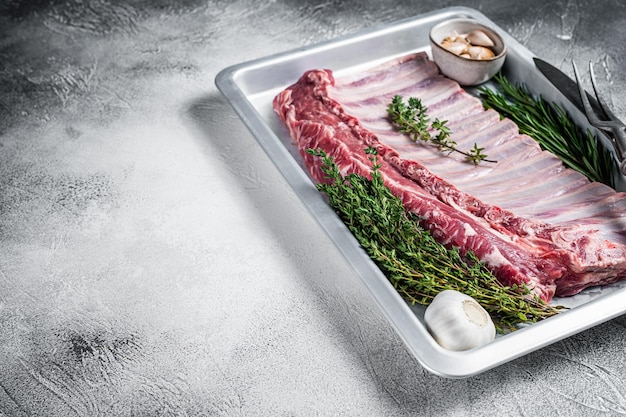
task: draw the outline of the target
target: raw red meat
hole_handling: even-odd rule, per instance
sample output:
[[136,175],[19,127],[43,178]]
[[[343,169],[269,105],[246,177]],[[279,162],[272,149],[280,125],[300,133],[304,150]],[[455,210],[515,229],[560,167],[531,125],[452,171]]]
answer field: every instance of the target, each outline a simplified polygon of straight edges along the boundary
[[[514,123],[483,107],[480,101],[466,92],[455,82],[441,75],[436,65],[422,52],[394,60],[362,73],[335,79],[331,70],[310,70],[300,80],[277,95],[274,101],[274,109],[287,127],[313,177],[318,181],[325,180],[320,168],[321,161],[305,152],[309,148],[320,148],[333,157],[344,173],[353,172],[368,176],[370,165],[364,150],[368,146],[376,147],[382,163],[381,173],[390,189],[403,200],[405,207],[423,218],[423,224],[442,244],[458,246],[463,252],[470,250],[489,266],[506,286],[525,282],[542,300],[549,301],[555,296],[575,295],[586,287],[611,283],[626,277],[626,196],[601,184],[589,182],[584,176],[564,167],[558,158],[542,150],[534,140],[520,133]],[[476,142],[495,163],[482,163],[477,167],[455,154],[446,155],[429,143],[416,143],[396,131],[387,118],[386,108],[394,95],[420,98],[427,107],[429,117],[447,121],[458,149],[470,149]]]

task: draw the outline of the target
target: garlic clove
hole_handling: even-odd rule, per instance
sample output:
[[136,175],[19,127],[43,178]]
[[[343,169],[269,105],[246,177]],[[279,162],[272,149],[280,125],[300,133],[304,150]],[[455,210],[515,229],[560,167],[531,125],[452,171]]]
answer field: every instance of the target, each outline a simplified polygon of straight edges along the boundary
[[479,60],[490,59],[496,56],[495,55],[491,49],[485,47],[472,45],[468,49],[468,53],[472,59],[477,59]]
[[466,35],[464,34],[459,34],[458,32],[454,31],[453,35],[447,36],[444,40],[444,41],[455,42],[469,43],[468,42],[466,39]]
[[438,294],[427,308],[425,314],[425,320],[427,328],[436,341],[443,347],[450,350],[461,351],[481,346],[494,340],[496,332],[494,324],[486,310],[471,297],[458,291],[446,290]]
[[474,30],[470,32],[466,35],[467,41],[473,45],[477,46],[481,46],[489,48],[493,48],[495,45],[494,41],[482,30]]
[[453,53],[457,55],[468,53],[469,44],[463,41],[453,40],[444,40],[441,44],[441,46]]

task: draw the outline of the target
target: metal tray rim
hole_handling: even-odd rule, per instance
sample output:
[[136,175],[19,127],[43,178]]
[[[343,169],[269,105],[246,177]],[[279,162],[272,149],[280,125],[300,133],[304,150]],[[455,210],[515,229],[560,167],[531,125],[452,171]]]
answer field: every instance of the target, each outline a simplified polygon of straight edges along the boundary
[[310,178],[293,159],[276,134],[267,124],[249,98],[253,94],[240,84],[241,77],[251,72],[281,65],[286,61],[317,54],[332,48],[341,48],[356,41],[375,38],[408,27],[431,24],[440,19],[460,16],[471,17],[490,25],[504,37],[509,49],[517,51],[521,59],[532,62],[533,54],[480,12],[466,7],[449,7],[376,27],[354,34],[230,66],[217,73],[215,84],[315,219],[331,239],[357,274],[377,304],[407,347],[421,365],[434,374],[449,378],[463,378],[478,374],[623,314],[626,310],[626,303],[621,302],[626,294],[626,288],[622,288],[551,318],[498,338],[493,342],[482,347],[462,352],[451,352],[440,347],[432,338],[423,324],[360,247],[352,235],[323,199]]

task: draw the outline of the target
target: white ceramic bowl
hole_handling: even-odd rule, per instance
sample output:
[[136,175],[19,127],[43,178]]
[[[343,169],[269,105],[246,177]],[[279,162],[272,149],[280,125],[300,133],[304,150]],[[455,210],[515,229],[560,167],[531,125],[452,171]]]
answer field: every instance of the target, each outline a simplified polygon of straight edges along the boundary
[[[506,46],[500,35],[490,28],[472,19],[458,18],[444,21],[433,27],[430,32],[430,41],[433,58],[443,74],[465,86],[477,85],[490,79],[502,68],[506,55]],[[492,49],[495,55],[492,59],[473,59],[460,56],[441,46],[441,42],[450,35],[468,33],[474,30],[480,30],[487,34],[495,44]]]

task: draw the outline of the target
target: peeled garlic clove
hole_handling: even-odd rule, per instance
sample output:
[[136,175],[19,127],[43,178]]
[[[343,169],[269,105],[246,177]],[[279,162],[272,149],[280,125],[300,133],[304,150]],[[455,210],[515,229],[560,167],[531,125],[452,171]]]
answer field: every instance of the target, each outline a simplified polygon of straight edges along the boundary
[[465,36],[467,35],[463,34],[458,34],[458,32],[454,31],[454,34],[446,37],[445,39],[444,37],[444,41],[453,42],[459,42],[468,43],[466,40]]
[[469,45],[463,41],[448,41],[444,40],[441,44],[441,46],[453,53],[457,55],[460,55],[464,53],[467,53],[468,47]]
[[436,296],[426,310],[425,317],[426,326],[433,337],[441,346],[449,350],[460,351],[471,349],[493,341],[496,333],[495,326],[486,310],[471,297],[460,292],[451,290],[444,290]]
[[490,59],[494,57],[495,57],[495,55],[491,49],[485,47],[479,46],[471,46],[468,48],[468,52],[471,58],[481,60]]
[[482,30],[474,30],[470,32],[466,35],[467,41],[473,45],[477,46],[481,46],[489,48],[493,48],[495,45],[494,41]]

